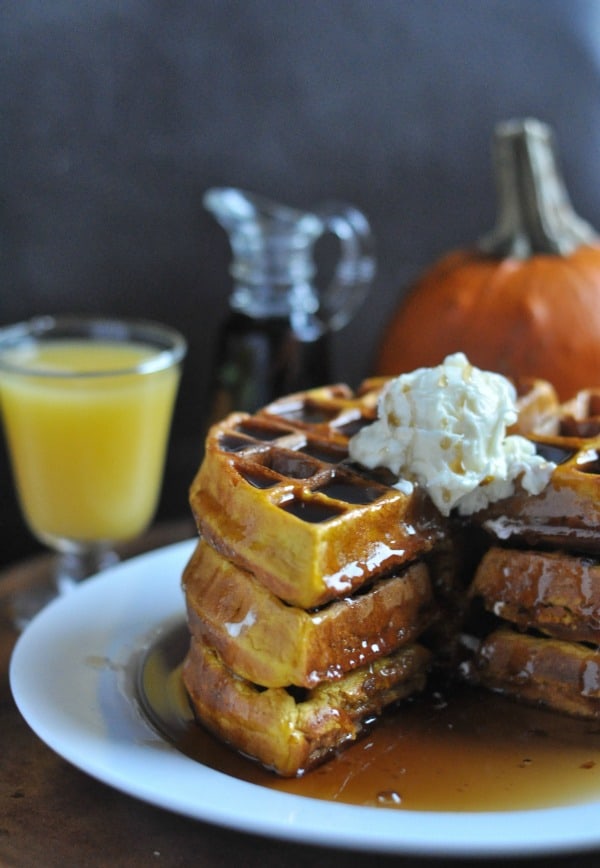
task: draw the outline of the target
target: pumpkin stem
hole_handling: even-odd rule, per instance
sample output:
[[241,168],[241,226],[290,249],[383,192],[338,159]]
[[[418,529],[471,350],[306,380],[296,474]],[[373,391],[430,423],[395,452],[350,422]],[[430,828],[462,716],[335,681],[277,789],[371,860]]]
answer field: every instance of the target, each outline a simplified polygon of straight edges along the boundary
[[503,122],[496,127],[493,143],[493,154],[499,206],[496,227],[478,241],[478,249],[484,253],[501,258],[512,257],[524,260],[535,254],[567,255],[583,244],[593,244],[599,240],[594,229],[574,212],[558,164],[553,133],[549,126],[537,120],[529,118]]

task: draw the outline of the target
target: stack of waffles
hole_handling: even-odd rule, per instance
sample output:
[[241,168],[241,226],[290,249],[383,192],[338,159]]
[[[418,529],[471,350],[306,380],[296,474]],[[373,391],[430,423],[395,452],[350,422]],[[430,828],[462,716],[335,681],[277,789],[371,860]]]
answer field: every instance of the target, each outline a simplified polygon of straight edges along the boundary
[[[209,431],[204,460],[190,490],[190,502],[201,536],[183,577],[191,639],[182,674],[194,713],[202,724],[239,751],[285,776],[301,774],[353,741],[388,707],[420,693],[435,673],[463,672],[475,684],[578,716],[600,717],[600,549],[600,395],[588,390],[562,406],[550,384],[531,380],[518,385],[518,423],[509,431],[531,437],[540,453],[558,465],[548,486],[535,497],[521,490],[464,521],[443,519],[419,486],[409,489],[385,470],[368,471],[348,460],[348,439],[376,418],[378,397],[386,380],[370,380],[355,393],[341,384],[283,398],[254,414],[232,414]],[[468,656],[462,654],[467,623],[476,627],[467,642]]]
[[532,497],[519,493],[475,516],[495,541],[480,561],[469,594],[489,615],[490,627],[467,670],[473,681],[521,700],[538,703],[575,716],[600,718],[600,443],[600,392],[587,389],[551,414],[541,432],[531,434],[539,452],[557,464],[550,485],[539,495]]
[[348,440],[360,427],[374,421],[381,383],[373,380],[355,394],[344,386],[325,387],[283,399],[254,414],[233,414],[209,431],[204,460],[191,488],[190,502],[201,535],[183,578],[191,640],[182,675],[197,719],[224,741],[282,775],[298,775],[357,738],[384,708],[424,689],[432,655],[421,639],[439,613],[429,555],[446,537],[446,526],[432,505],[416,488],[411,494],[391,487],[387,475],[366,471],[348,462]]

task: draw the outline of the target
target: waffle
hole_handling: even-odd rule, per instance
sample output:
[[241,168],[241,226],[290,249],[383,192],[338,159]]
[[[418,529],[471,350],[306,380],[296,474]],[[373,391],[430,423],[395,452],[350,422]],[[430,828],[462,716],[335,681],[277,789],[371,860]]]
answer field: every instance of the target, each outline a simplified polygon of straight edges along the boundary
[[471,673],[472,680],[489,689],[501,692],[518,700],[547,707],[574,716],[593,719],[600,718],[600,654],[597,648],[578,643],[534,636],[518,632],[507,627],[501,627],[487,636],[479,648]]
[[564,403],[560,409],[560,432],[564,435],[585,438],[595,438],[600,436],[600,389],[586,389],[579,392],[569,401]]
[[516,406],[518,419],[509,429],[507,433],[525,435],[533,433],[544,434],[553,434],[557,433],[559,415],[561,410],[557,393],[553,386],[545,380],[523,377],[513,382],[517,395]]
[[190,490],[190,504],[201,535],[219,552],[253,574],[280,599],[293,606],[309,609],[353,592],[377,575],[422,556],[443,536],[445,524],[426,496],[416,487],[411,495],[390,487],[390,475],[371,473],[348,463],[348,440],[361,426],[374,420],[378,389],[365,389],[355,396],[343,385],[313,390],[278,401],[253,416],[236,413],[210,429],[204,459]]
[[337,680],[323,683],[308,691],[293,692],[282,688],[263,688],[241,678],[224,664],[217,653],[204,642],[193,639],[184,664],[183,675],[193,709],[200,722],[224,741],[283,776],[294,776],[304,773],[344,746],[356,740],[383,708],[410,695],[424,687],[430,652],[420,646],[412,644],[352,672]]
[[492,547],[484,556],[478,568],[470,590],[471,597],[481,599],[486,610],[515,625],[522,631],[534,629],[555,638],[578,642],[600,644],[600,564],[588,558],[566,553],[507,549]]
[[193,636],[214,648],[225,664],[243,678],[267,687],[312,687],[320,682],[338,680],[351,670],[366,664],[414,640],[434,619],[436,612],[428,567],[420,562],[408,565],[392,575],[381,578],[366,591],[349,598],[336,600],[318,609],[309,611],[285,604],[248,572],[238,567],[204,542],[200,541],[185,571],[183,578],[188,610],[188,621]]
[[500,541],[511,541],[532,546],[558,547],[600,555],[600,436],[600,391],[586,389],[558,409],[553,422],[542,424],[541,428],[547,432],[554,427],[554,432],[541,434],[539,428],[529,433],[529,438],[535,443],[538,453],[557,464],[550,483],[540,494],[533,496],[518,489],[513,496],[491,505],[474,516],[474,520],[480,523],[491,536]]

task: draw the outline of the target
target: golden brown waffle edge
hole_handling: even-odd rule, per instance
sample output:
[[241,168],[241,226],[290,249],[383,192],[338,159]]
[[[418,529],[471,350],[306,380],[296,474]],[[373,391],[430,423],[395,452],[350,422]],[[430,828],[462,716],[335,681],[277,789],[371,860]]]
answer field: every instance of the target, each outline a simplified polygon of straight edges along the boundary
[[183,677],[195,713],[202,724],[236,749],[283,776],[300,775],[357,739],[368,725],[388,706],[423,689],[430,655],[422,646],[412,644],[346,675],[342,679],[323,683],[298,698],[283,688],[261,689],[231,671],[208,645],[194,638],[184,664]]
[[377,581],[366,592],[336,600],[318,609],[306,610],[285,604],[248,572],[238,567],[204,542],[200,540],[183,576],[188,612],[188,621],[192,635],[213,647],[227,666],[242,677],[265,687],[314,686],[320,682],[338,680],[351,670],[358,668],[416,639],[432,622],[437,614],[428,567],[423,562],[415,562]]

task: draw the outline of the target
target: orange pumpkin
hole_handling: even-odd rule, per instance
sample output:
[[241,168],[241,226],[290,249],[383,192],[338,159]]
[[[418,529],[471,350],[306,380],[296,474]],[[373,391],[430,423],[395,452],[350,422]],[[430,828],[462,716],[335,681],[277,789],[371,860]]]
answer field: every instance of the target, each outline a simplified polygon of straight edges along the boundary
[[501,124],[496,131],[495,146],[500,209],[496,229],[478,243],[475,249],[450,252],[423,274],[403,300],[385,332],[376,365],[376,374],[391,374],[439,363],[449,353],[463,350],[474,365],[512,377],[533,376],[550,380],[564,401],[582,388],[600,385],[600,243],[593,229],[573,212],[556,164],[551,131],[538,121],[528,120]]

